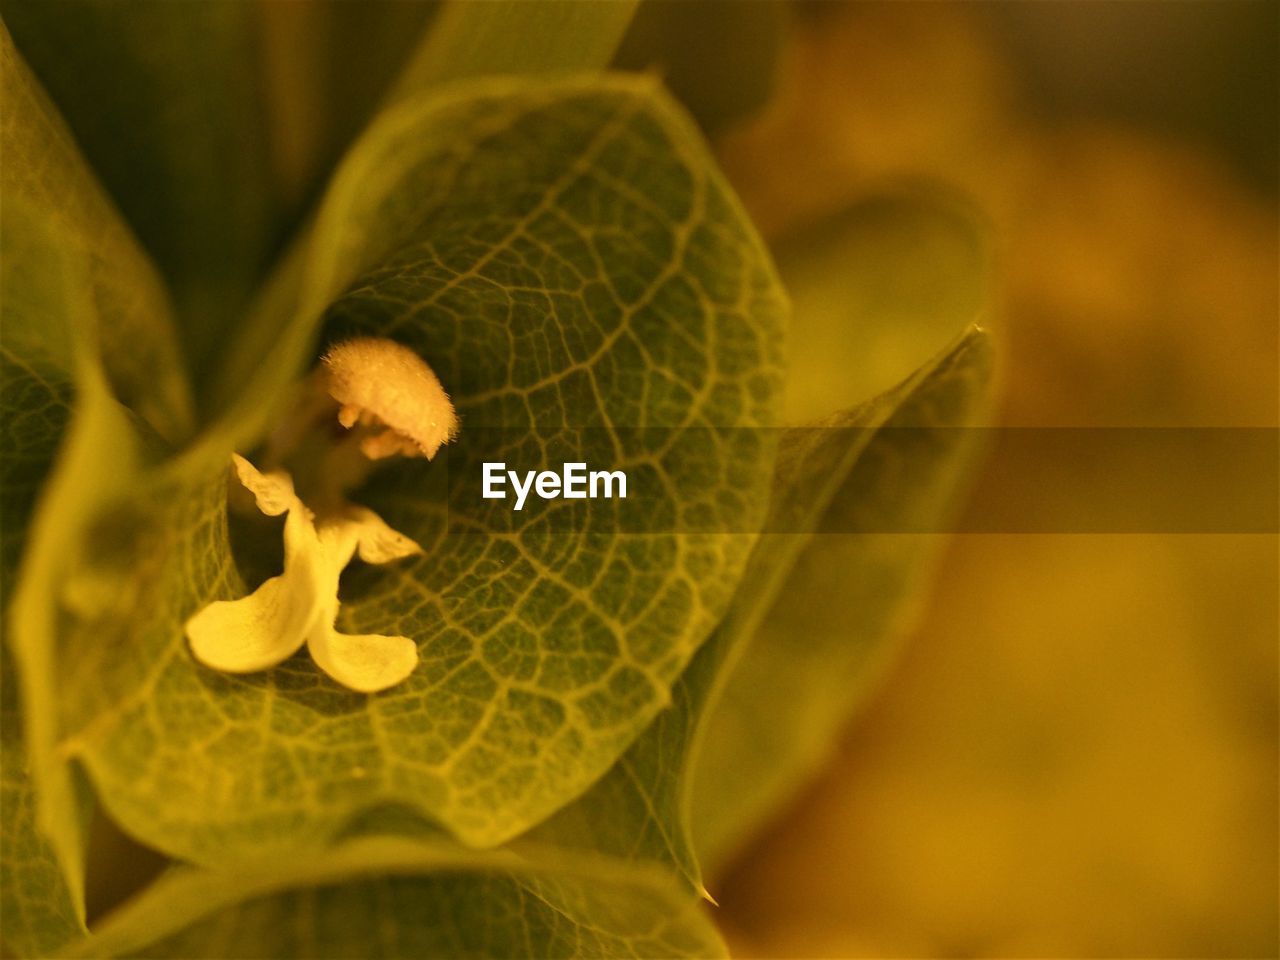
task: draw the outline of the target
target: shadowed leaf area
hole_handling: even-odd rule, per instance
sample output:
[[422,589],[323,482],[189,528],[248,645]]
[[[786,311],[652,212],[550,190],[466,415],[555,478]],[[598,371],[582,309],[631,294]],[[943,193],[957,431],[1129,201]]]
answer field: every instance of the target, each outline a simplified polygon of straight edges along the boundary
[[220,957],[432,957],[549,956],[619,958],[724,956],[724,947],[708,918],[691,899],[673,892],[660,875],[608,860],[560,861],[555,869],[530,865],[510,857],[468,854],[402,841],[360,841],[317,857],[303,857],[287,865],[250,860],[213,872],[177,871],[162,879],[146,895],[104,925],[100,933],[73,951],[73,956]]

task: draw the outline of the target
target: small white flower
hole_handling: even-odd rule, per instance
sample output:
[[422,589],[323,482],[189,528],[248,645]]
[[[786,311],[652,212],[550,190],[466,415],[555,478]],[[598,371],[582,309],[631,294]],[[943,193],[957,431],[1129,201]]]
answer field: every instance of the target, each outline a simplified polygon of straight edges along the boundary
[[[270,517],[287,514],[284,529],[284,571],[241,600],[211,602],[188,620],[185,627],[195,659],[210,667],[232,673],[255,672],[277,666],[305,644],[316,664],[340,684],[359,692],[378,692],[403,681],[415,668],[419,657],[413,640],[399,636],[341,634],[334,628],[339,608],[338,589],[341,572],[357,554],[364,562],[380,564],[423,552],[416,542],[390,528],[374,511],[347,502],[340,491],[368,471],[369,461],[400,455],[431,458],[457,433],[458,421],[448,397],[432,370],[408,348],[389,340],[360,338],[337,345],[325,357],[321,380],[323,391],[339,405],[338,420],[353,433],[330,447],[303,476],[319,473],[308,496],[320,512],[313,512],[295,492],[293,480],[283,469],[262,473],[243,457],[232,455],[239,482],[252,494],[259,510]],[[293,446],[299,441],[294,432],[310,421],[306,405],[284,432]]]
[[392,529],[371,510],[348,504],[338,513],[317,518],[295,494],[289,476],[283,472],[261,473],[243,456],[232,456],[240,482],[253,494],[259,509],[270,517],[287,513],[284,532],[285,559],[283,573],[264,582],[250,595],[234,601],[216,601],[203,608],[185,624],[195,659],[212,668],[234,673],[255,672],[277,666],[306,644],[313,659],[331,677],[349,689],[374,693],[399,683],[413,671],[418,661],[417,647],[408,637],[342,634],[334,628],[339,606],[338,589],[341,572],[357,553],[367,563],[383,563],[422,552],[415,542]]

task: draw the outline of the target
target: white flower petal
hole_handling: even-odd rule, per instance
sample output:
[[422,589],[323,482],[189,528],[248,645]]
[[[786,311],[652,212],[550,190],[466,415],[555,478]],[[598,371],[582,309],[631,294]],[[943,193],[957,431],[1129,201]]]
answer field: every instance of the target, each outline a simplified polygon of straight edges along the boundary
[[263,670],[277,665],[297,651],[304,643],[315,617],[314,604],[282,574],[263,582],[253,594],[235,601],[217,601],[205,607],[187,621],[186,630],[194,657],[206,666],[231,673],[245,673]]
[[292,481],[288,474],[282,471],[274,471],[268,474],[263,474],[246,459],[238,454],[233,454],[233,463],[241,484],[253,494],[260,510],[268,516],[278,516],[289,510],[302,506],[295,492]]
[[345,510],[344,520],[353,525],[360,559],[369,564],[382,564],[413,555],[422,554],[422,549],[414,540],[390,527],[379,515],[367,508],[351,505]]
[[422,551],[416,543],[389,527],[373,510],[346,504],[317,523],[312,513],[296,495],[290,476],[282,472],[263,474],[238,454],[233,460],[240,480],[253,494],[260,509],[269,516],[285,513],[283,574],[265,581],[250,595],[237,600],[212,602],[189,619],[185,628],[195,659],[213,668],[234,673],[254,672],[278,665],[306,643],[315,662],[338,683],[361,692],[377,692],[400,682],[413,672],[418,660],[417,647],[408,637],[340,634],[334,628],[339,608],[338,591],[341,573],[357,551],[369,563],[383,563]]
[[[337,574],[329,574],[310,514],[295,497],[295,509],[290,509],[284,528],[285,559],[283,573],[262,583],[251,595],[232,601],[215,601],[189,619],[185,629],[196,659],[208,666],[229,672],[242,673],[268,669],[288,658],[302,646],[318,617],[324,615],[327,595],[332,595],[336,607]],[[247,461],[243,461],[254,475],[262,477]],[[280,491],[267,490],[272,497]],[[284,480],[293,491],[287,475]]]
[[308,648],[317,665],[340,684],[360,692],[371,693],[383,690],[400,683],[414,671],[418,661],[417,647],[412,640],[402,636],[352,635],[339,633],[330,626],[317,625],[308,641]]

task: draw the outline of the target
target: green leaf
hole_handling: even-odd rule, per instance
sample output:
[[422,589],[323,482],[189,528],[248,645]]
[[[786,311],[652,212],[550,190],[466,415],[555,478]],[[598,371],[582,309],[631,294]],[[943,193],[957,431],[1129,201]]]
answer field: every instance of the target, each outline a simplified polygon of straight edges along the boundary
[[[0,187],[5,203],[3,231],[9,258],[24,258],[25,268],[12,267],[9,297],[25,300],[11,310],[4,337],[14,351],[23,352],[33,343],[66,377],[72,373],[72,354],[81,347],[101,357],[114,393],[162,436],[177,442],[190,432],[193,424],[192,408],[163,284],[79,154],[74,139],[15,50],[6,30],[0,25],[0,85],[5,107],[0,122],[0,135],[5,161],[0,167]],[[69,258],[87,275],[93,319],[68,327],[49,318],[58,315],[56,307],[27,299],[38,295],[56,301],[66,294],[61,281],[39,283],[23,279],[28,270],[48,274],[47,251],[34,251],[31,231],[40,231],[42,244],[55,251],[55,264]]]
[[[925,594],[922,589],[945,534],[940,534],[953,514],[981,447],[981,431],[966,429],[986,422],[992,356],[987,336],[976,329],[893,392],[855,410],[793,433],[793,442],[783,442],[778,456],[804,465],[788,496],[796,503],[815,498],[823,505],[814,536],[799,553],[781,582],[774,571],[770,588],[748,577],[744,587],[773,598],[741,650],[727,652],[729,667],[700,734],[690,796],[693,835],[705,867],[713,869],[802,786],[827,758],[836,734],[876,676],[894,639],[906,632]],[[841,456],[854,427],[863,447],[837,490],[825,496],[811,488],[819,464]]]
[[[25,742],[17,679],[8,646],[0,646],[0,803],[5,813],[0,831],[0,950],[7,956],[46,956],[84,933],[82,894],[73,893],[60,869],[54,848],[38,826],[34,792],[27,767]],[[6,489],[5,512],[8,518],[9,502]]]
[[[0,439],[5,454],[0,462],[0,597],[10,597],[27,523],[70,416],[72,388],[66,372],[69,349],[65,332],[49,321],[54,315],[45,299],[52,291],[16,282],[18,278],[32,279],[22,268],[39,269],[40,261],[21,256],[14,239],[21,234],[11,207],[5,207],[5,230],[0,233],[0,288],[3,310],[0,344]],[[0,942],[6,955],[46,955],[83,931],[82,904],[64,877],[52,846],[39,827],[28,763],[22,711],[15,669],[7,642],[0,646],[0,804],[5,812],[0,837]],[[30,335],[37,332],[36,315],[50,334],[44,344],[33,335],[15,343],[12,324]],[[24,294],[38,303],[24,302]]]
[[260,2],[258,8],[262,54],[262,85],[271,136],[271,155],[274,178],[291,223],[304,213],[344,152],[368,124],[423,38],[425,27],[443,4],[437,0],[363,0],[357,4],[340,0],[307,0],[298,3]]
[[[4,906],[4,939],[9,948],[25,952],[46,951],[82,928],[86,805],[83,790],[72,769],[53,757],[55,698],[50,657],[58,612],[51,592],[69,562],[68,554],[84,512],[114,481],[87,452],[102,452],[99,441],[110,447],[112,466],[127,474],[131,432],[119,430],[102,376],[82,344],[92,338],[93,292],[88,275],[60,242],[62,235],[18,197],[5,202],[0,240],[0,298],[4,302],[0,343],[0,409],[3,413],[5,454],[0,474],[1,546],[0,588],[6,601],[2,699],[3,779],[5,818],[0,893]],[[85,507],[59,509],[71,497]],[[21,576],[12,590],[20,558]]]
[[569,74],[603,68],[610,61],[633,16],[637,0],[605,0],[595,3],[583,3],[578,0],[542,0],[536,4],[519,0],[492,0],[483,4],[464,0],[451,0],[445,4],[416,53],[407,64],[392,94],[393,101],[455,81],[500,75],[528,75]]
[[915,189],[881,193],[865,197],[842,211],[780,239],[773,246],[780,273],[794,304],[786,415],[787,423],[804,424],[889,390],[945,348],[989,303],[989,252],[979,218],[961,202],[934,191]]
[[[826,647],[796,661],[804,672],[771,662],[778,641],[765,638],[788,604],[777,596],[798,597],[797,619],[832,607],[864,650],[875,649],[887,636],[886,623],[919,578],[926,557],[903,555],[894,569],[882,569],[888,583],[879,602],[853,608],[839,598],[862,595],[857,582],[881,552],[873,537],[821,533],[823,528],[858,529],[848,507],[873,488],[883,451],[909,436],[898,431],[875,432],[891,416],[900,424],[954,380],[942,371],[972,363],[971,375],[958,379],[968,389],[939,410],[940,422],[959,426],[980,419],[985,395],[986,339],[974,333],[957,348],[955,339],[982,311],[985,267],[975,223],[957,207],[912,191],[868,198],[833,219],[783,241],[778,252],[791,280],[793,360],[788,379],[794,397],[819,382],[812,399],[843,397],[858,404],[816,426],[790,429],[781,437],[767,529],[776,530],[758,542],[733,604],[712,640],[702,647],[673,692],[673,703],[592,791],[534,832],[544,842],[663,863],[705,894],[701,877],[784,796],[811,760],[794,769],[771,738],[769,751],[755,758],[751,739],[734,740],[725,726],[777,723],[781,744],[794,727],[787,714],[803,707],[775,701],[766,684],[757,699],[741,688],[760,682],[771,668],[797,686],[812,670],[822,673]],[[962,484],[966,450],[903,451],[921,485],[918,502],[898,504],[901,523],[912,521],[911,511],[932,511],[940,526],[945,503]],[[853,695],[825,699],[823,723],[813,723],[799,739],[810,755],[853,705]],[[718,707],[720,691],[739,659],[756,660],[762,668],[744,667],[743,677],[729,685],[733,704]],[[824,590],[808,590],[806,575],[790,573],[797,564],[828,570]],[[827,365],[828,354],[846,357],[843,373]],[[731,790],[716,780],[732,778],[734,769],[743,772]],[[732,758],[722,766],[714,755],[724,748]],[[700,747],[708,725],[716,742]],[[695,766],[703,789],[693,798]],[[696,832],[688,826],[695,798]],[[856,664],[837,676],[856,676]]]
[[[900,531],[944,529],[958,492],[964,489],[981,435],[961,428],[986,422],[991,362],[988,338],[974,331],[955,341],[957,333],[982,318],[989,299],[989,256],[979,220],[961,201],[918,188],[868,196],[840,213],[780,239],[775,250],[794,305],[792,362],[788,374],[787,419],[795,424],[824,416],[834,396],[854,406],[794,433],[780,447],[772,529],[797,530],[814,523],[817,537],[769,536],[757,550],[757,559],[773,552],[762,579],[748,574],[743,587],[757,599],[746,611],[735,608],[741,643],[731,641],[695,745],[695,768],[684,795],[700,860],[713,870],[799,787],[826,757],[834,736],[888,657],[892,639],[906,630],[941,537]],[[792,517],[778,521],[779,506]]]
[[5,0],[5,16],[19,46],[61,110],[90,161],[170,283],[182,322],[183,348],[198,382],[208,375],[220,341],[239,316],[279,239],[280,211],[271,191],[269,150],[258,70],[254,3],[72,0],[51,4],[38,0]]
[[703,882],[702,868],[690,833],[685,799],[692,743],[727,645],[724,638],[729,629],[722,625],[697,653],[672,690],[672,701],[599,782],[580,798],[531,831],[528,840],[561,849],[605,853],[633,863],[650,863],[675,874],[689,890],[711,900]]
[[[400,803],[431,818],[473,846],[497,844],[549,816],[600,777],[669,700],[670,686],[724,613],[751,547],[748,534],[623,534],[609,525],[580,534],[547,535],[538,528],[479,535],[446,530],[428,492],[440,463],[396,466],[367,493],[369,505],[425,548],[424,556],[358,579],[343,603],[342,630],[407,636],[418,642],[422,666],[404,684],[372,697],[343,691],[302,658],[266,674],[231,677],[198,666],[189,654],[180,625],[204,603],[242,593],[229,560],[221,487],[223,474],[176,465],[93,535],[87,550],[132,573],[62,637],[63,748],[84,761],[107,809],[133,834],[170,854],[209,863],[248,849],[322,842],[370,805]],[[763,518],[772,452],[756,430],[742,430],[710,459],[702,449],[709,427],[757,427],[772,422],[780,368],[781,295],[766,255],[691,126],[649,80],[615,77],[541,82],[486,81],[406,103],[384,117],[346,162],[319,217],[304,287],[310,299],[351,287],[327,312],[325,341],[361,332],[393,336],[429,360],[453,396],[464,424],[449,469],[476,467],[485,427],[499,426],[524,447],[509,458],[537,470],[545,456],[581,461],[570,426],[593,426],[607,439],[626,426],[664,427],[665,431],[632,432],[612,469],[646,464],[669,485],[674,506],[695,504],[740,530]]]
[[[222,359],[211,405],[242,425],[238,436],[256,438],[261,428],[253,429],[282,387],[301,372],[319,313],[370,264],[374,253],[386,238],[375,224],[368,231],[362,218],[377,217],[378,211],[360,206],[362,196],[376,197],[404,172],[402,165],[416,163],[417,149],[408,150],[404,158],[388,157],[384,144],[403,112],[390,107],[430,96],[456,82],[494,76],[542,76],[592,72],[603,68],[609,61],[634,11],[635,0],[583,3],[572,0],[490,0],[484,3],[455,0],[443,3],[386,97],[388,106],[352,148],[339,169],[316,218],[326,224],[312,223],[289,249],[255,301]],[[344,234],[361,254],[345,263],[347,251],[332,246]],[[353,16],[365,24],[380,15],[363,4]],[[316,267],[326,249],[337,254],[337,262]],[[337,4],[342,22],[353,18],[347,4]]]
[[503,853],[480,854],[402,840],[361,840],[319,854],[233,863],[214,871],[177,870],[161,880],[141,898],[104,922],[100,932],[69,955],[89,957],[471,957],[724,957],[725,949],[711,922],[688,897],[675,890],[660,875],[599,858],[557,861],[553,866]]
[[[891,619],[918,586],[928,545],[909,535],[857,533],[896,525],[941,524],[963,481],[975,434],[954,428],[982,418],[989,359],[986,336],[974,330],[888,393],[810,427],[786,429],[779,444],[768,529],[758,542],[732,605],[715,634],[700,650],[673,691],[673,703],[591,791],[532,833],[531,839],[558,846],[602,851],[631,860],[653,861],[674,870],[703,895],[702,869],[718,866],[728,846],[742,838],[803,779],[851,707],[867,656],[889,637]],[[791,623],[806,624],[799,632],[788,631]],[[899,473],[910,478],[904,491]]]
[[54,599],[82,518],[129,473],[135,430],[115,398],[125,398],[137,408],[139,428],[177,439],[190,429],[191,414],[162,289],[153,270],[83,164],[71,138],[13,48],[6,31],[0,30],[0,78],[5,106],[0,127],[2,205],[0,215],[0,408],[3,412],[5,454],[0,469],[0,592],[6,601],[3,708],[4,867],[0,879],[7,947],[26,953],[45,951],[81,927],[86,798],[74,771],[53,757],[55,725],[51,654],[58,609]]
[[[59,251],[52,250],[29,225],[42,222],[24,215],[29,208],[18,199],[3,206],[4,229],[0,231],[0,302],[4,303],[0,331],[0,433],[5,448],[0,468],[0,594],[9,600],[28,523],[70,417],[72,398],[72,332],[57,321],[68,317],[68,292]],[[0,937],[6,952],[26,956],[45,955],[84,931],[81,874],[81,823],[75,814],[64,822],[65,873],[57,852],[40,825],[27,758],[26,733],[13,659],[7,639],[0,651],[0,795],[4,810],[4,828],[0,835]]]

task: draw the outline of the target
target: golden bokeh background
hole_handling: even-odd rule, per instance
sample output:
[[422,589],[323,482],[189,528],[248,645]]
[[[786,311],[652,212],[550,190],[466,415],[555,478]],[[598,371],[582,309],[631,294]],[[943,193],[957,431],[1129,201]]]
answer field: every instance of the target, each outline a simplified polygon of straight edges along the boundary
[[[1277,584],[1280,579],[1275,534],[1064,534],[963,534],[952,539],[925,618],[906,640],[896,664],[839,741],[828,769],[712,884],[738,956],[1270,957],[1277,953]],[[721,159],[767,237],[784,236],[890,183],[925,180],[969,195],[988,220],[995,250],[993,327],[1005,352],[999,424],[1026,427],[1277,426],[1276,6],[1269,4],[1079,4],[825,3],[806,8],[791,22],[772,103],[722,138]]]

